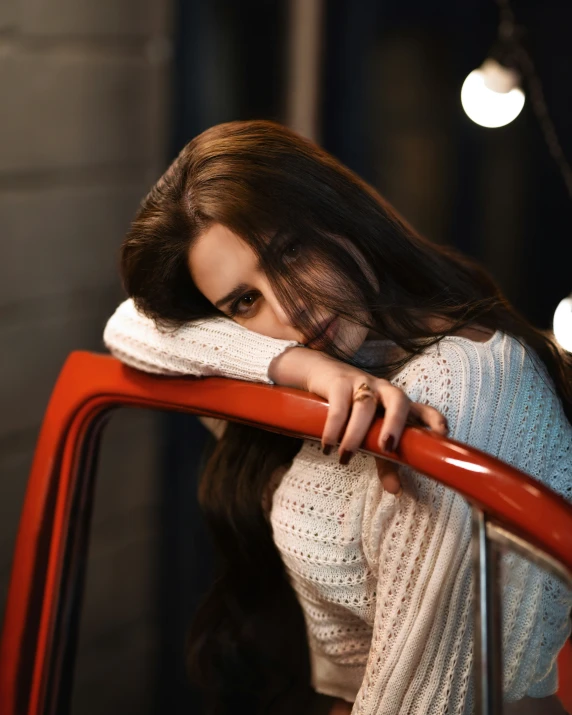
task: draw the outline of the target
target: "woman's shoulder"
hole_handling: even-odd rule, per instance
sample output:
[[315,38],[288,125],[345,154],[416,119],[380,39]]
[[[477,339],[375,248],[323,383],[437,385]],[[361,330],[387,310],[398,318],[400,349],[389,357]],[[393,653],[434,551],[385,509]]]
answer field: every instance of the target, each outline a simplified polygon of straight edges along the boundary
[[534,350],[521,339],[497,330],[485,340],[473,340],[463,335],[453,335],[447,336],[419,356],[418,364],[426,369],[443,370],[444,366],[452,373],[457,381],[464,381],[483,391],[493,390],[499,395],[510,396],[527,395],[527,399],[543,400],[552,399],[559,401],[554,385],[545,365]]
[[[493,417],[501,421],[505,420],[509,412],[521,410],[529,415],[544,412],[561,413],[562,406],[551,379],[544,364],[533,350],[522,340],[499,330],[484,336],[484,340],[475,340],[465,335],[450,335],[427,347],[407,362],[405,366],[391,377],[391,382],[406,392],[413,401],[429,404],[449,414],[472,414],[488,421]],[[386,343],[383,358],[387,359],[390,346]]]
[[462,335],[454,335],[446,336],[436,343],[427,347],[420,353],[407,362],[403,368],[393,376],[392,381],[400,386],[411,385],[417,382],[432,382],[442,379],[453,391],[470,382],[480,383],[485,373],[489,382],[493,379],[498,378],[509,368],[510,374],[522,369],[525,357],[525,347],[515,339],[500,331],[496,331],[485,340],[477,341]]
[[559,400],[551,380],[542,362],[526,344],[501,331],[497,331],[485,341],[476,341],[460,336],[447,336],[415,357],[397,374],[392,378],[392,383],[406,391],[412,400],[429,404],[464,421],[470,414],[473,425],[482,420],[490,424],[491,420],[500,424],[508,418],[509,413],[522,411],[530,413],[550,408],[558,409]]
[[[527,350],[524,344],[515,338],[499,330],[484,332],[480,330],[478,332],[445,336],[438,342],[428,347],[411,359],[407,363],[395,376],[407,374],[418,369],[428,370],[449,363],[450,367],[468,363],[477,366],[487,359],[519,358],[523,359]],[[377,365],[380,361],[385,362],[400,358],[404,355],[391,341],[381,340],[374,340],[364,343],[358,354],[358,359],[366,368],[370,365]],[[477,335],[483,339],[474,339]]]
[[497,329],[484,340],[475,340],[464,335],[448,335],[410,360],[399,374],[402,378],[407,375],[423,373],[434,374],[454,374],[455,377],[468,379],[486,375],[489,380],[495,377],[499,379],[518,375],[524,370],[532,369],[546,375],[546,371],[543,364],[532,350],[522,341]]

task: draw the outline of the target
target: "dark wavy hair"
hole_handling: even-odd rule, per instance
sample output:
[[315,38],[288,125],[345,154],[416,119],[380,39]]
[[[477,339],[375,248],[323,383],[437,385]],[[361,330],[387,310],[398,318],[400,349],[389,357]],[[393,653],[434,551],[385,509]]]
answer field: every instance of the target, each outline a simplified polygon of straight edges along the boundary
[[[224,224],[252,247],[292,323],[307,337],[317,329],[309,306],[318,306],[364,324],[402,349],[400,358],[372,369],[379,377],[387,376],[432,344],[472,323],[512,335],[541,358],[568,417],[572,421],[572,356],[561,350],[550,333],[537,330],[511,306],[489,275],[480,266],[448,247],[435,245],[418,235],[375,190],[313,143],[270,121],[223,123],[204,132],[189,143],[144,200],[122,245],[121,264],[124,285],[138,308],[164,328],[221,314],[194,285],[188,267],[189,246],[213,223]],[[309,658],[303,617],[276,550],[262,503],[273,470],[290,462],[300,447],[300,441],[231,423],[217,446],[200,481],[199,498],[212,534],[217,555],[217,578],[198,611],[191,629],[189,662],[193,679],[204,689],[209,713],[261,713],[302,712],[302,703],[311,701]],[[343,349],[330,343],[325,350],[341,360],[353,360]]]

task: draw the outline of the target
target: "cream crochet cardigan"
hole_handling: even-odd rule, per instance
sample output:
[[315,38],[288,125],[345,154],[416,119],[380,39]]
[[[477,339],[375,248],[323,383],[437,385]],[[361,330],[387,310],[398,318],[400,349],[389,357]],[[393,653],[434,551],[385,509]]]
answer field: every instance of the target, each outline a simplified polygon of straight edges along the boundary
[[[270,515],[274,538],[304,613],[311,651],[313,682],[316,691],[354,701],[354,715],[459,715],[472,712],[472,630],[469,508],[466,502],[454,492],[407,468],[400,471],[405,493],[399,498],[383,491],[372,458],[359,452],[348,466],[339,466],[337,455],[323,456],[318,444],[307,440],[287,471],[275,480]],[[572,430],[541,364],[514,339],[498,331],[487,342],[477,343],[461,337],[448,337],[410,362],[392,381],[416,401],[430,403],[447,416],[453,438],[486,451],[536,477],[567,498],[572,500]],[[109,321],[103,338],[110,351],[124,362],[147,371],[171,375],[217,375],[270,383],[267,373],[271,360],[295,343],[262,337],[222,317],[186,325],[172,333],[161,333],[126,300]],[[503,559],[504,699],[515,702],[527,695],[543,698],[557,689],[556,655],[570,632],[571,595],[561,583],[519,557],[508,554]],[[364,358],[383,345],[367,344],[360,354]]]

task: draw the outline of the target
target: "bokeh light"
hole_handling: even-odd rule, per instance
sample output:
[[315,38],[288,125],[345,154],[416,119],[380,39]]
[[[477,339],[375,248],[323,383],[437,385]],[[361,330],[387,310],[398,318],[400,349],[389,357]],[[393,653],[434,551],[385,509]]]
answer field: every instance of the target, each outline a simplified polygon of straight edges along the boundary
[[525,98],[524,92],[516,85],[515,75],[512,71],[504,68],[493,60],[487,60],[482,67],[471,72],[463,84],[461,92],[461,100],[464,110],[469,118],[476,123],[484,127],[495,128],[503,126],[513,121],[519,114],[524,106]]

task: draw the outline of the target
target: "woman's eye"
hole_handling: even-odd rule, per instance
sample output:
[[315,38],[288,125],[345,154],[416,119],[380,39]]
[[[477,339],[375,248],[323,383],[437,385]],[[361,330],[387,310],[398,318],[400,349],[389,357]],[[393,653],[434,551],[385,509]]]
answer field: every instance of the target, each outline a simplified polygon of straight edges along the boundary
[[287,263],[291,263],[295,261],[300,257],[301,251],[301,247],[300,243],[296,242],[292,242],[286,246],[282,253],[283,260]]
[[238,315],[244,315],[250,312],[253,307],[258,299],[259,295],[254,293],[250,293],[244,295],[232,304],[230,312],[231,317]]
[[242,298],[240,302],[243,305],[248,307],[252,306],[255,300],[255,297],[251,295],[247,295]]

